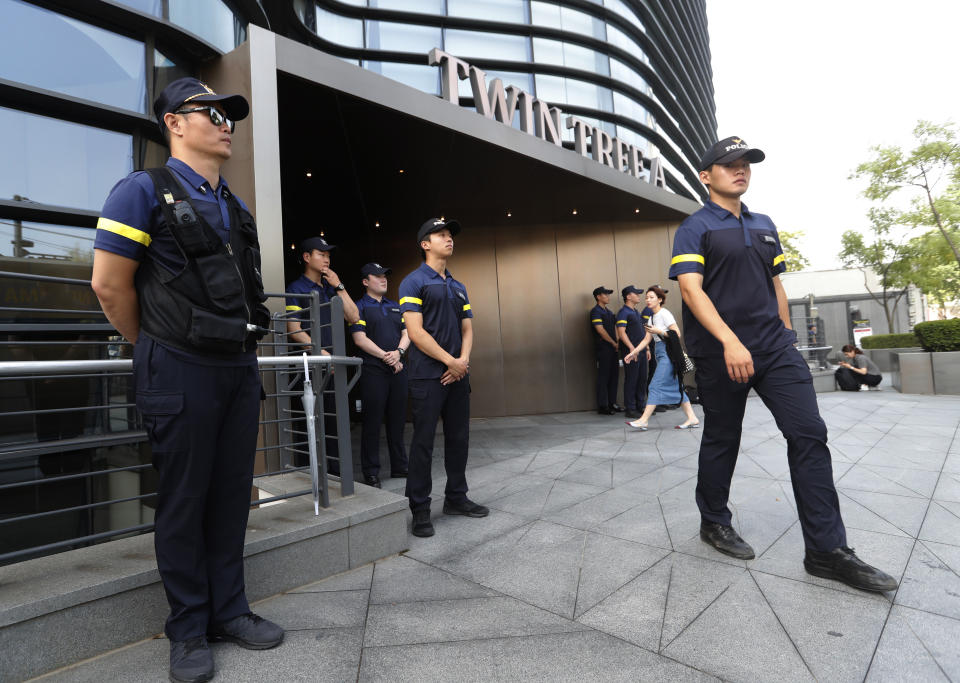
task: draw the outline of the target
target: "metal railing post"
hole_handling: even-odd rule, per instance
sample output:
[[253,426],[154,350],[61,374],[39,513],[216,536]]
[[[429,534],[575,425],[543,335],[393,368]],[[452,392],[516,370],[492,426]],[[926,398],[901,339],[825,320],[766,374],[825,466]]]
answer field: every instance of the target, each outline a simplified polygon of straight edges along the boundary
[[[354,494],[352,447],[350,431],[348,389],[347,384],[346,367],[339,372],[334,371],[333,380],[336,411],[337,433],[341,478],[341,495],[346,496]],[[331,303],[331,323],[333,348],[332,352],[334,356],[346,356],[344,325],[343,303],[338,296]]]

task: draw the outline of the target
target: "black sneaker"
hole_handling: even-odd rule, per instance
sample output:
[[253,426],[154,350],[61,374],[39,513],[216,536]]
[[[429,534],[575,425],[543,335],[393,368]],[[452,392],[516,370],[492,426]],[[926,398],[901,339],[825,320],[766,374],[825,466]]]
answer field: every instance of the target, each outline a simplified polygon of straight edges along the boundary
[[414,535],[420,537],[430,537],[434,535],[435,531],[430,519],[430,509],[423,510],[413,510],[413,520],[411,532]]
[[882,571],[867,564],[858,558],[852,548],[840,547],[828,552],[807,549],[804,560],[805,569],[810,575],[836,580],[865,591],[884,592],[898,589],[898,583],[894,578]]
[[445,498],[443,508],[443,513],[447,515],[459,515],[477,518],[486,517],[489,513],[489,508],[475,503],[466,498],[460,502],[455,502]]
[[377,488],[381,488],[381,481],[377,475],[364,475],[364,483],[369,486]]
[[722,553],[735,558],[745,560],[754,559],[755,553],[751,546],[744,541],[731,526],[716,523],[702,522],[700,529],[700,536],[702,540]]
[[214,675],[214,664],[212,655],[205,637],[201,636],[183,641],[170,641],[170,657],[169,678],[176,683],[197,683],[211,680]]
[[284,638],[285,631],[276,624],[252,613],[248,613],[234,618],[222,623],[212,625],[208,634],[211,641],[229,641],[248,649],[257,650],[270,649],[280,644]]

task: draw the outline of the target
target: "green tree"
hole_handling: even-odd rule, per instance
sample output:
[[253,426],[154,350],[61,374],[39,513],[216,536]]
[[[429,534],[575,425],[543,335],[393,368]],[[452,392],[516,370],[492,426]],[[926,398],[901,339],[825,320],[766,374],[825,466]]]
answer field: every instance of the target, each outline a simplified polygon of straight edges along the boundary
[[778,232],[782,249],[788,269],[792,271],[802,270],[810,266],[809,260],[801,253],[797,244],[804,236],[804,231],[786,231],[780,230]]
[[[960,267],[954,259],[948,244],[937,230],[930,230],[922,235],[912,238],[907,245],[904,267],[907,272],[906,277],[926,294],[929,301],[940,308],[941,317],[946,317],[946,303],[960,299]],[[960,230],[952,229],[947,232],[954,243],[960,242]]]
[[910,209],[897,212],[896,222],[904,226],[936,228],[958,264],[960,264],[960,245],[952,231],[960,222],[960,147],[956,125],[951,123],[937,125],[927,121],[919,121],[913,132],[917,145],[907,152],[896,146],[877,146],[872,148],[873,158],[859,165],[852,177],[868,179],[868,185],[863,196],[885,203],[894,193],[907,193]]
[[[841,237],[842,249],[839,256],[845,266],[858,268],[864,275],[864,284],[871,297],[883,308],[890,333],[895,333],[894,322],[897,306],[910,282],[910,245],[907,240],[896,237],[900,212],[890,209],[874,208],[869,209],[868,215],[871,225],[868,236],[854,230],[847,230]],[[881,290],[877,293],[871,289],[867,274],[871,271],[877,274]]]

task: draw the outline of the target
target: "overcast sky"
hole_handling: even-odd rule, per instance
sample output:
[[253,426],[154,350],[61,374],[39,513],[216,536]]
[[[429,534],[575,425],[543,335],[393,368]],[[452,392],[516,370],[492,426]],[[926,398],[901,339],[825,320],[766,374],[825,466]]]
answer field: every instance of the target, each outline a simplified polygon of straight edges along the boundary
[[751,209],[771,216],[780,230],[801,230],[807,234],[800,247],[815,269],[836,267],[842,231],[867,228],[866,212],[871,204],[859,195],[863,182],[847,179],[857,164],[869,158],[869,148],[876,144],[909,144],[912,129],[919,118],[942,122],[960,120],[960,61],[956,52],[960,41],[960,3],[953,0],[841,0],[786,3],[767,0],[707,0],[719,137],[736,135],[768,154],[764,163],[754,166],[750,189],[743,199]]

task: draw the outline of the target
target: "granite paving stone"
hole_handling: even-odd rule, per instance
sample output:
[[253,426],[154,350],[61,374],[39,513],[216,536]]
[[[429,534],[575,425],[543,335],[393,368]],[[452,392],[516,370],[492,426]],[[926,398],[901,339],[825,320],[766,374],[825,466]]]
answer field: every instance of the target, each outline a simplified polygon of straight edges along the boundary
[[251,606],[254,611],[261,616],[282,625],[286,630],[312,630],[361,626],[363,624],[367,609],[369,594],[367,590],[286,593]]
[[[920,540],[937,542],[943,544],[960,546],[960,514],[948,507],[949,502],[942,503],[935,500],[930,503],[928,511],[919,534]],[[955,506],[960,508],[960,502]]]
[[373,574],[370,597],[370,604],[414,602],[418,601],[464,599],[495,596],[496,592],[432,566],[406,556],[398,556],[377,562]]
[[916,544],[895,599],[895,603],[960,620],[960,547],[935,543],[930,541],[921,541]]
[[847,517],[848,511],[851,507],[847,501],[851,501],[868,510],[893,526],[901,534],[915,538],[921,527],[929,505],[927,500],[888,494],[848,489],[841,492],[841,510],[848,525]]
[[910,679],[921,681],[960,681],[960,648],[956,647],[960,639],[960,621],[897,605],[893,609],[888,620],[866,679],[870,682]]
[[373,571],[373,564],[368,564],[295,589],[289,593],[338,591],[361,590],[370,590]]

